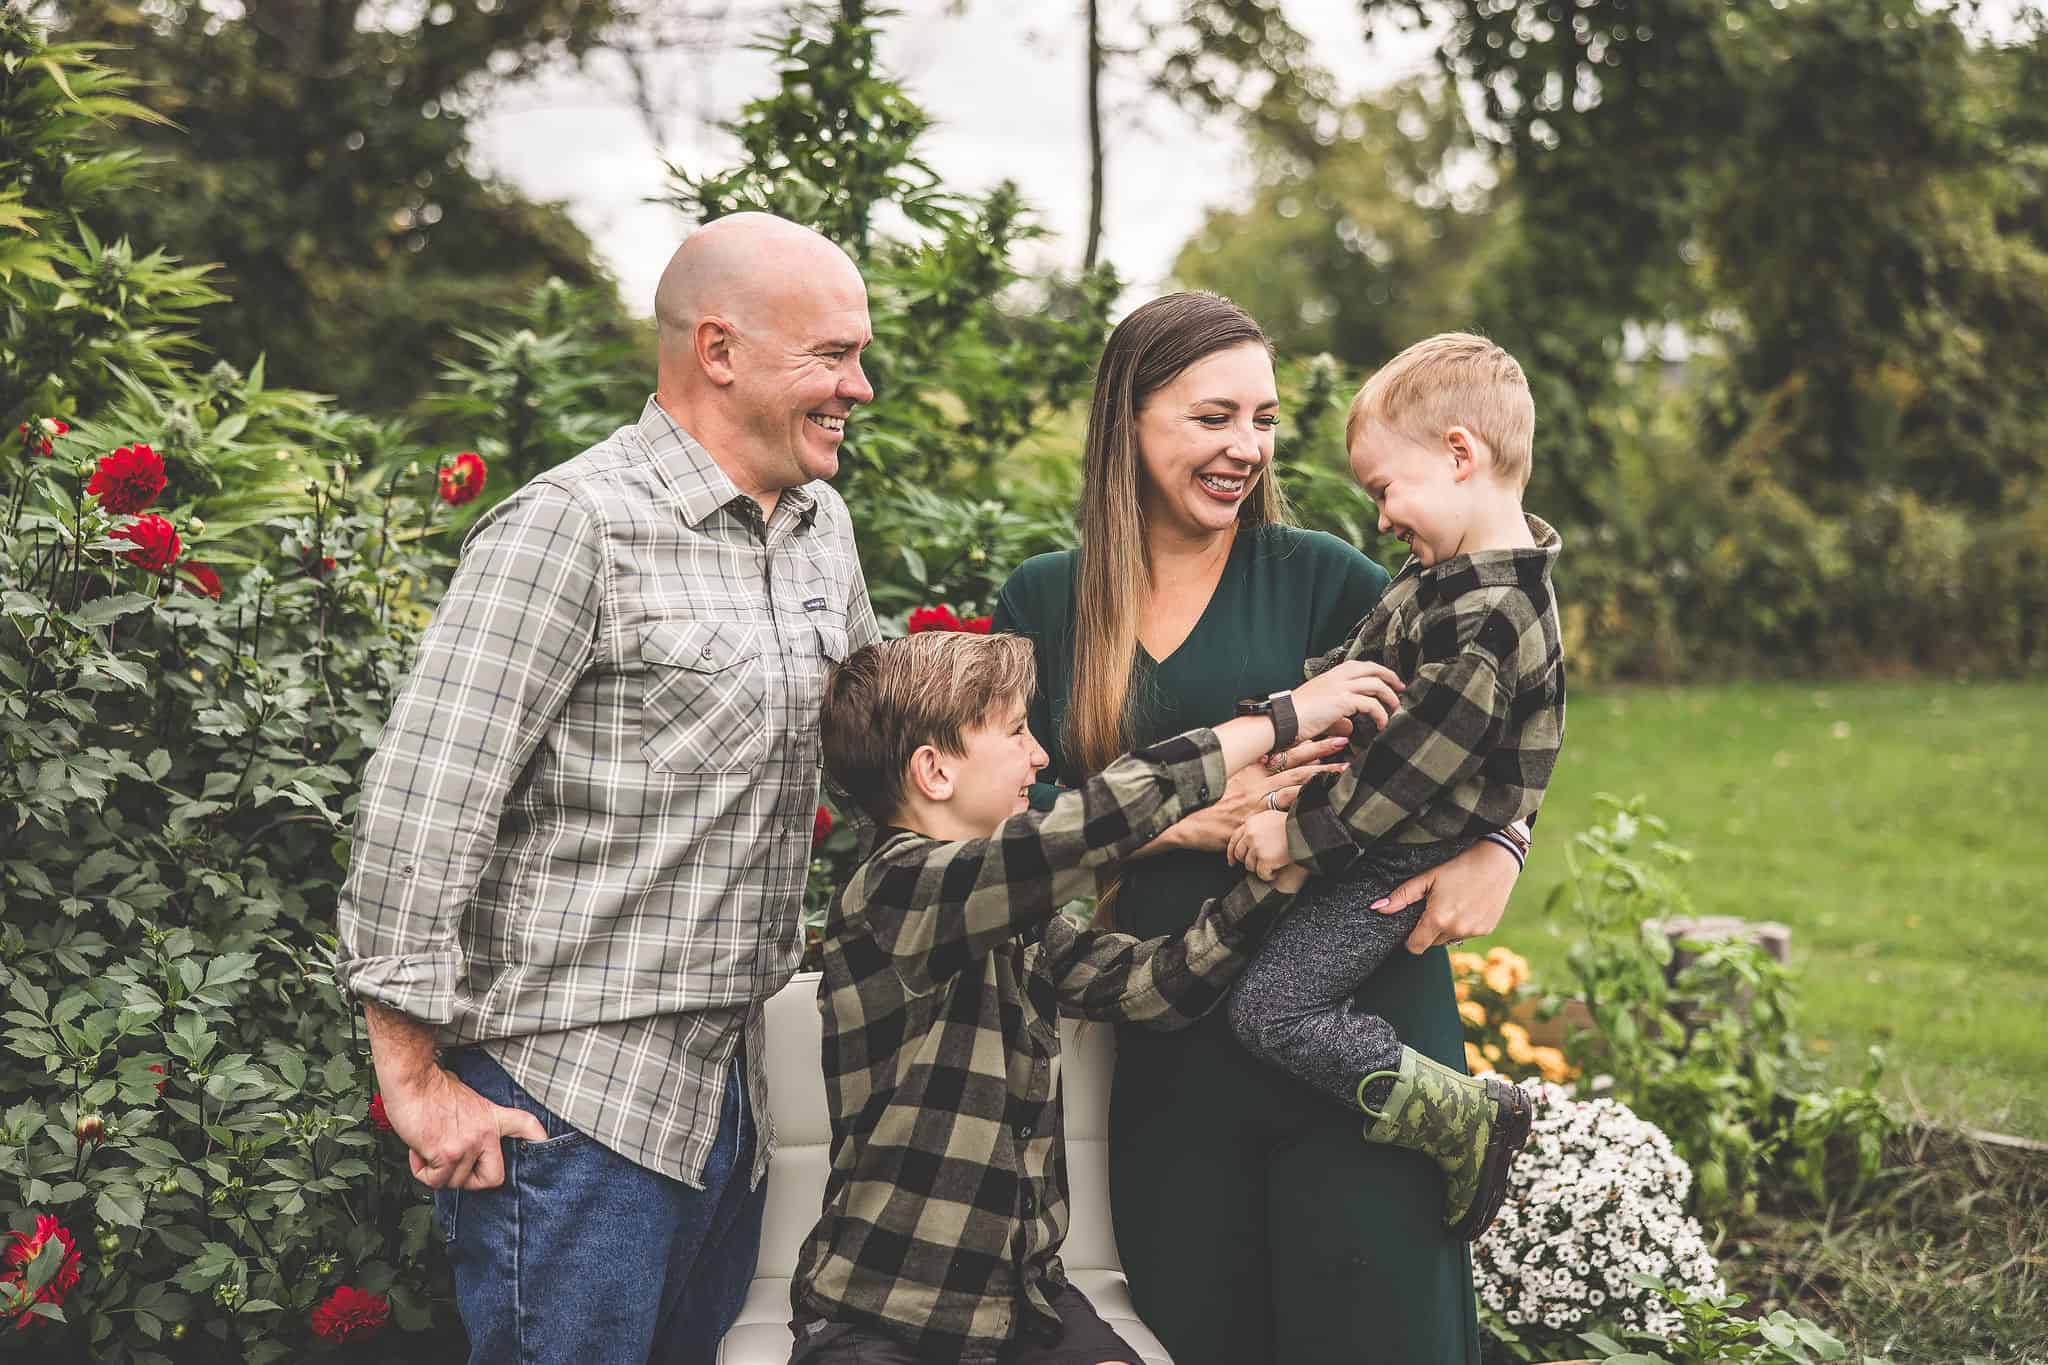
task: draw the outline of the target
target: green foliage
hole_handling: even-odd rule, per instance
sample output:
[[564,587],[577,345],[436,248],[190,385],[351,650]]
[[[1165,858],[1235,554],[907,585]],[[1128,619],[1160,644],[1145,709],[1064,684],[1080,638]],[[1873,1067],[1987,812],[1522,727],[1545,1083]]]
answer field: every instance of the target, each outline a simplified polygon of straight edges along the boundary
[[1492,175],[1471,151],[1471,133],[1444,83],[1413,80],[1370,94],[1342,112],[1336,140],[1305,153],[1269,137],[1260,142],[1258,189],[1244,209],[1213,209],[1174,263],[1178,282],[1227,294],[1258,317],[1282,349],[1291,354],[1332,353],[1350,369],[1369,371],[1416,339],[1451,327],[1476,325],[1476,291],[1514,237],[1507,221],[1493,211]]
[[[130,163],[91,151],[78,104],[99,119],[135,113],[107,99],[121,86],[76,45],[50,47],[9,13],[4,33],[9,116],[10,183],[30,187],[44,267],[18,267],[3,289],[23,403],[62,402],[67,432],[47,409],[23,406],[28,432],[0,452],[0,822],[0,1218],[6,1243],[53,1216],[85,1253],[76,1286],[67,1289],[55,1243],[0,1283],[0,1316],[13,1317],[42,1288],[18,1342],[62,1359],[275,1361],[320,1346],[308,1313],[341,1283],[382,1297],[429,1359],[460,1349],[440,1259],[428,1256],[431,1217],[397,1150],[368,1123],[371,1078],[354,1013],[331,984],[331,923],[356,779],[447,565],[430,471],[401,433],[218,362],[201,372],[145,271],[179,272],[169,258],[118,248],[136,272],[88,302],[75,263],[112,253],[80,214]],[[118,513],[85,487],[110,449],[147,444],[162,461],[163,486]],[[155,517],[182,542],[162,570],[132,563],[126,531]],[[460,411],[493,431],[516,430],[510,405]]]
[[161,118],[128,97],[137,82],[102,63],[99,46],[82,43],[46,45],[16,7],[0,10],[0,231],[0,422],[10,431],[31,415],[61,415],[107,397],[115,367],[163,380],[180,370],[186,350],[181,338],[197,307],[220,300],[204,267],[182,266],[159,250],[139,254],[126,239],[108,240],[77,220],[133,186],[141,163],[132,149],[106,150],[87,145],[87,132],[116,121],[162,122]]
[[[1630,1334],[1647,1344],[1643,1350],[1630,1349],[1604,1333],[1590,1332],[1581,1335],[1605,1365],[1817,1365],[1821,1362],[1852,1360],[1844,1344],[1812,1321],[1779,1309],[1755,1320],[1738,1314],[1748,1300],[1741,1294],[1706,1295],[1689,1292],[1650,1276],[1630,1276],[1675,1308],[1683,1323],[1678,1336],[1668,1339],[1644,1333]],[[1888,1365],[1881,1357],[1860,1356],[1860,1365]],[[1972,1357],[1964,1365],[1976,1365],[1978,1358]]]
[[464,520],[471,520],[538,474],[588,448],[637,411],[646,394],[638,348],[610,334],[611,301],[599,291],[576,289],[550,278],[505,312],[506,325],[483,331],[456,331],[467,350],[443,363],[441,389],[427,398],[426,407],[439,418],[433,425],[453,446],[472,441],[493,474],[484,494],[465,509]]
[[[1675,874],[1692,856],[1668,840],[1664,822],[1646,813],[1640,797],[1626,803],[1603,796],[1607,819],[1575,835],[1567,855],[1569,875],[1549,896],[1547,911],[1568,916],[1578,932],[1566,958],[1574,989],[1591,1013],[1596,1029],[1567,1036],[1567,1054],[1583,1074],[1611,1076],[1614,1097],[1663,1130],[1696,1173],[1695,1206],[1704,1215],[1754,1211],[1759,1184],[1780,1164],[1818,1200],[1853,1192],[1877,1173],[1891,1119],[1874,1092],[1882,1062],[1876,1051],[1859,1087],[1819,1086],[1796,1033],[1796,985],[1786,969],[1746,940],[1678,943],[1696,957],[1673,973],[1674,945],[1662,922],[1689,914],[1688,900]],[[1852,1158],[1846,1186],[1830,1183],[1830,1154],[1844,1145]]]
[[586,52],[610,30],[619,6],[599,0],[473,0],[395,7],[368,0],[255,0],[228,9],[194,0],[137,6],[118,0],[82,0],[57,7],[65,38],[96,43],[170,120],[108,140],[124,156],[164,163],[148,194],[110,194],[92,208],[92,222],[103,238],[158,242],[190,260],[220,262],[220,279],[232,297],[197,320],[198,337],[210,351],[246,367],[267,351],[271,375],[286,383],[339,395],[362,410],[393,416],[431,384],[435,367],[422,361],[492,304],[510,305],[551,275],[583,287],[605,282],[588,242],[559,206],[534,204],[479,176],[468,166],[468,118],[485,88],[531,71],[552,55]]

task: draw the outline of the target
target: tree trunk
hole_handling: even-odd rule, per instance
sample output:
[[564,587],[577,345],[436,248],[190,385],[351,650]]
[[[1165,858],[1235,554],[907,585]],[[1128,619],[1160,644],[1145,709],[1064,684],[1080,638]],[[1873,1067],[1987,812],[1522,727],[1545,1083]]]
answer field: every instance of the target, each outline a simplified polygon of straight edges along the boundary
[[1086,90],[1090,153],[1090,209],[1083,266],[1084,270],[1093,269],[1097,262],[1102,233],[1105,186],[1101,112],[1101,81],[1104,59],[1101,39],[1099,0],[1087,0],[1086,11],[1088,45]]

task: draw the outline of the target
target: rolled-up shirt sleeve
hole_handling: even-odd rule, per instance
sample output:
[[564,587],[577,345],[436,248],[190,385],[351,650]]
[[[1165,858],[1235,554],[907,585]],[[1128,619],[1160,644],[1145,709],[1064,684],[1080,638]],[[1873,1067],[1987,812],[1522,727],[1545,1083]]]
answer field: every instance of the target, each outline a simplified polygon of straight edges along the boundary
[[606,571],[599,524],[565,487],[540,480],[514,495],[475,526],[363,777],[349,869],[339,900],[337,982],[345,992],[434,1025],[451,1021],[464,968],[458,929],[492,853],[504,805],[555,717],[597,654]]

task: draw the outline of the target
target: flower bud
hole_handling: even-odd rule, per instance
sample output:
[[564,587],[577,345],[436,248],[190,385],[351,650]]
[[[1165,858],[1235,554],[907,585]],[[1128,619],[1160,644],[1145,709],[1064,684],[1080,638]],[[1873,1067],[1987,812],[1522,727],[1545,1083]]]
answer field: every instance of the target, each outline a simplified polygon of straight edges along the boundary
[[186,1322],[176,1322],[168,1325],[166,1335],[169,1340],[176,1342],[184,1340],[188,1331]]
[[205,534],[205,523],[202,518],[195,516],[190,519],[188,529],[190,534],[195,536]]
[[96,1113],[85,1113],[78,1118],[74,1126],[74,1134],[79,1143],[97,1143],[104,1137],[105,1125],[103,1117]]
[[97,1239],[99,1250],[108,1255],[112,1255],[120,1250],[122,1245],[122,1240],[118,1232],[111,1228],[101,1228]]

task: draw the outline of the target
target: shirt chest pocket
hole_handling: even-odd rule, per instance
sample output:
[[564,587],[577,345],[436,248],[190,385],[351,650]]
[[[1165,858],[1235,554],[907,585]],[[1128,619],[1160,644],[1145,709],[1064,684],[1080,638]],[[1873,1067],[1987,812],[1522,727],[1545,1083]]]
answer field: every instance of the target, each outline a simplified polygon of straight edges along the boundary
[[641,627],[640,650],[643,669],[642,743],[645,759],[656,770],[674,773],[747,771],[762,764],[767,750],[767,677],[755,627],[715,622],[655,622]]

